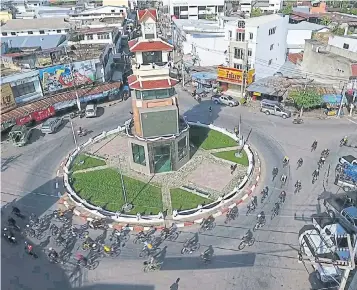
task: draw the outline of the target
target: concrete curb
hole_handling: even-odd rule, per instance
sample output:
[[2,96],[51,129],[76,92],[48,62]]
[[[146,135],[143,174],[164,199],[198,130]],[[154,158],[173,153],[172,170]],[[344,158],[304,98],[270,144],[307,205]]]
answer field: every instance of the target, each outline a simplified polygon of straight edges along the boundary
[[[213,214],[213,217],[216,218],[223,215],[229,211],[230,209],[243,203],[247,198],[251,196],[257,186],[260,179],[261,171],[261,163],[259,157],[255,151],[255,155],[258,165],[256,168],[257,174],[255,181],[251,187],[247,189],[246,193],[241,199],[234,202],[232,204],[225,208],[220,209],[220,210]],[[63,205],[67,209],[73,208],[73,214],[81,218],[86,222],[95,220],[89,216],[88,213],[84,213],[76,209],[75,206],[71,206],[67,200],[65,196],[60,199],[58,203]],[[196,224],[200,224],[204,218],[200,218],[200,219],[178,223],[176,224],[178,228],[188,227]],[[146,231],[150,229],[150,227],[144,226],[135,225],[133,226],[129,226],[130,230],[135,232]],[[109,224],[109,227],[115,229],[119,230],[126,226],[126,225],[118,223]],[[155,226],[156,229],[160,231],[165,227],[163,226]]]

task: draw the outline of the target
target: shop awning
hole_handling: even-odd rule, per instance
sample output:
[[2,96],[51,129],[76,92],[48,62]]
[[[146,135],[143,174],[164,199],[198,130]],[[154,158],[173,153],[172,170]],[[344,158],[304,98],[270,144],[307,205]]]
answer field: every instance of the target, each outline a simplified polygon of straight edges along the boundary
[[[63,103],[67,101],[74,100],[76,99],[76,93],[73,89],[72,91],[59,94],[48,97],[23,106],[17,108],[8,112],[1,114],[1,123],[26,116],[34,112],[43,110],[49,107],[58,103]],[[109,91],[116,88],[120,89],[121,82],[114,82],[112,83],[108,83],[97,85],[94,87],[78,89],[77,92],[79,97],[89,96],[92,95],[99,94],[103,92]]]

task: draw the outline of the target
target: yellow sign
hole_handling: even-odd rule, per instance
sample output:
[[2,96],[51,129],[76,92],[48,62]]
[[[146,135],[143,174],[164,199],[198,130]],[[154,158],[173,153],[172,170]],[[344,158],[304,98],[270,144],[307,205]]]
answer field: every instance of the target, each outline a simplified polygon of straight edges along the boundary
[[[217,80],[219,81],[240,84],[242,83],[243,75],[243,71],[238,69],[233,68],[219,67],[218,66],[217,73]],[[248,85],[254,82],[255,74],[255,69],[252,69],[248,71],[246,81]]]
[[15,101],[11,87],[9,83],[5,84],[4,83],[1,87],[1,112],[4,113],[17,107]]

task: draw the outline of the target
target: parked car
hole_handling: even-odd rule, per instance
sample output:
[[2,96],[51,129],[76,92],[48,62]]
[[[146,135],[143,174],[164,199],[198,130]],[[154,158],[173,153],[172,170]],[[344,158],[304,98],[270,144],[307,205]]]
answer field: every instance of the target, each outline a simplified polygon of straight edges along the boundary
[[63,122],[63,118],[57,117],[47,119],[42,125],[41,128],[41,132],[45,134],[49,134],[54,133],[56,132]]
[[97,115],[97,105],[95,104],[87,104],[85,111],[85,116],[88,118],[92,117],[96,117]]
[[232,97],[231,96],[221,95],[215,95],[211,97],[212,101],[216,104],[226,105],[231,107],[240,105],[239,104],[239,102]]
[[263,99],[261,102],[261,107],[260,111],[266,114],[267,115],[273,115],[280,116],[285,119],[291,117],[291,111],[285,109],[280,103],[276,101],[272,101],[267,99]]
[[31,136],[33,129],[34,128],[28,128],[28,127],[24,125],[20,126],[16,125],[15,126],[14,125],[9,133],[9,138],[10,140],[13,144],[14,145],[18,147],[21,147],[27,144]]
[[339,158],[339,162],[342,164],[357,165],[357,158],[351,155],[346,155],[348,156],[343,156]]

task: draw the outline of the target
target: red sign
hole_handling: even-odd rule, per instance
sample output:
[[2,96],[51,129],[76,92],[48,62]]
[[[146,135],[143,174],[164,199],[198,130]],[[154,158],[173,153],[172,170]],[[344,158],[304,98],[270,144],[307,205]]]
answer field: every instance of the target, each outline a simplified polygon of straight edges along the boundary
[[16,124],[21,126],[22,125],[23,125],[31,121],[32,120],[32,116],[30,115],[28,115],[28,116],[16,119]]
[[53,106],[50,107],[44,110],[35,112],[31,114],[32,118],[37,121],[41,121],[50,117],[54,115],[55,115],[55,110]]

